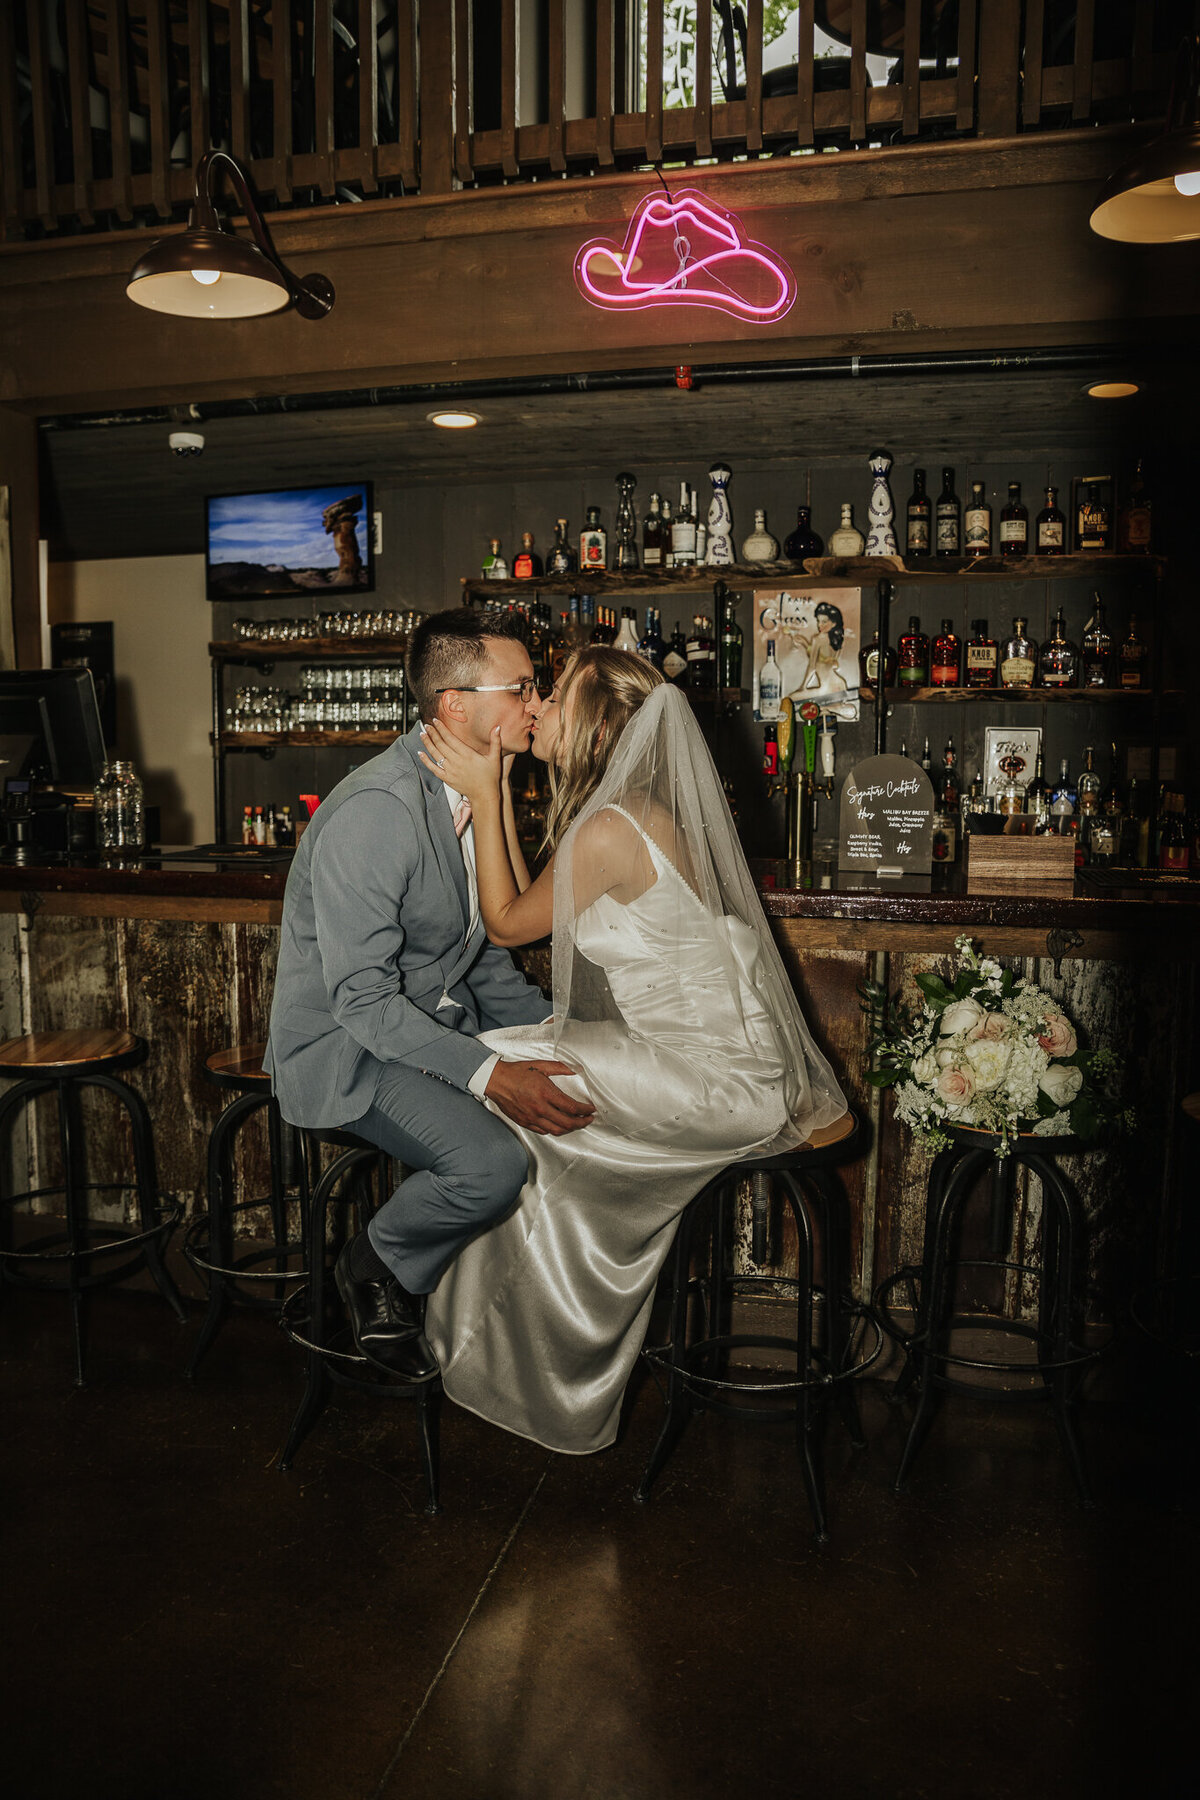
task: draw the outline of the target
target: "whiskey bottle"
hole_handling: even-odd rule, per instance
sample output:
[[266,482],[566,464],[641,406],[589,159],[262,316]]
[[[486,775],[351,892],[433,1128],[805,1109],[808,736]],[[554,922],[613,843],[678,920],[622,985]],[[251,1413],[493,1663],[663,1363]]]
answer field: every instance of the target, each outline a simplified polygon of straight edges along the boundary
[[1062,758],[1060,766],[1060,775],[1051,792],[1049,804],[1050,829],[1061,835],[1070,835],[1075,812],[1076,789],[1070,779],[1068,758]]
[[663,524],[661,512],[661,496],[656,492],[650,492],[648,510],[643,521],[643,536],[642,558],[643,568],[649,572],[661,570],[663,563]]
[[1093,593],[1093,610],[1085,628],[1082,640],[1082,687],[1103,689],[1112,686],[1112,641],[1106,626],[1101,598],[1098,591]]
[[933,775],[933,766],[929,739],[927,735],[924,741],[924,747],[922,756],[920,760],[920,766],[932,783]]
[[961,644],[953,630],[953,620],[945,617],[941,622],[941,629],[934,641],[932,649],[931,684],[935,687],[954,687],[960,685]]
[[807,558],[823,556],[825,548],[824,541],[811,526],[811,508],[805,504],[797,507],[797,524],[795,529],[787,538],[784,545],[784,557],[791,561],[802,562]]
[[1187,873],[1189,866],[1189,840],[1185,820],[1185,799],[1183,793],[1167,792],[1163,800],[1163,812],[1158,861],[1160,869],[1176,873]]
[[710,619],[704,614],[695,616],[693,623],[693,634],[687,639],[688,683],[690,688],[709,691],[715,689],[717,682],[717,663],[716,646]]
[[696,564],[696,523],[691,501],[690,485],[685,481],[680,483],[680,501],[671,528],[672,556],[672,566],[678,570],[689,569]]
[[1049,484],[1045,490],[1046,505],[1037,516],[1035,523],[1035,554],[1042,556],[1064,556],[1066,548],[1066,521],[1057,504],[1057,489]]
[[1077,804],[1081,818],[1088,818],[1099,812],[1101,803],[1102,789],[1102,780],[1094,765],[1094,748],[1087,745],[1084,755],[1084,766],[1077,783]]
[[[876,688],[879,678],[879,651],[878,632],[877,629],[871,641],[859,651],[860,684],[864,687]],[[888,645],[884,657],[884,686],[890,688],[896,684],[897,662],[895,649]]]
[[1039,747],[1035,764],[1035,773],[1026,790],[1025,810],[1034,817],[1034,834],[1042,834],[1048,829],[1050,797],[1044,774],[1044,755]]
[[645,631],[637,646],[639,655],[657,669],[662,670],[664,655],[664,647],[661,635],[660,613],[657,607],[647,607]]
[[576,647],[580,647],[593,641],[593,633],[595,625],[595,602],[592,594],[581,594],[579,598],[578,617],[578,635]]
[[1057,689],[1070,688],[1077,686],[1079,670],[1079,656],[1076,646],[1067,638],[1063,611],[1060,606],[1053,623],[1050,636],[1042,646],[1037,660],[1041,687]]
[[774,721],[780,717],[783,695],[783,681],[782,672],[775,655],[775,639],[769,639],[767,643],[767,656],[759,675],[759,701],[758,710],[760,719]]
[[600,520],[600,507],[588,506],[586,513],[586,525],[580,535],[579,558],[579,569],[603,573],[607,568],[608,535]]
[[939,774],[938,789],[939,806],[944,813],[952,817],[958,814],[960,797],[956,763],[956,752],[952,738],[947,740],[943,753],[942,766]]
[[555,542],[547,560],[547,573],[551,575],[563,575],[575,572],[577,565],[577,558],[568,538],[568,521],[565,517],[555,521]]
[[673,522],[671,504],[665,497],[661,503],[661,532],[662,554],[661,566],[663,570],[674,569],[674,559],[672,542],[673,534]]
[[742,629],[735,619],[731,608],[727,605],[724,610],[719,645],[719,685],[722,689],[741,691],[744,648]]
[[674,685],[686,687],[688,670],[686,639],[680,625],[676,625],[668,647],[664,654],[662,669],[667,680]]
[[1131,614],[1127,638],[1121,644],[1119,655],[1120,683],[1121,689],[1141,689],[1147,686],[1146,672],[1147,664],[1147,654],[1145,645],[1138,636],[1136,618]]
[[984,482],[973,481],[971,499],[964,513],[964,552],[969,557],[979,557],[990,556],[992,551],[992,513],[986,501]]
[[543,564],[541,558],[534,549],[534,535],[529,531],[522,533],[522,548],[514,560],[513,571],[514,578],[527,580],[541,577],[543,573]]
[[926,475],[924,469],[914,469],[914,489],[907,503],[906,526],[906,558],[927,558],[931,553],[931,538],[932,506],[926,491]]
[[491,538],[489,542],[489,554],[483,559],[482,572],[483,579],[504,580],[508,578],[508,567],[506,559],[501,555],[501,543],[499,538]]
[[980,618],[972,621],[972,635],[967,641],[965,648],[965,685],[972,689],[990,689],[997,687],[998,667],[998,649],[996,640],[988,636],[986,619]]
[[1036,669],[1037,646],[1026,634],[1026,619],[1016,618],[1013,625],[1013,634],[1003,647],[1000,664],[1000,684],[1006,688],[1031,688],[1034,684]]
[[1000,515],[1000,553],[1002,557],[1015,559],[1025,557],[1028,553],[1028,513],[1020,498],[1020,483],[1010,482],[1008,486],[1008,500]]
[[900,687],[921,687],[929,685],[929,639],[920,629],[919,616],[910,616],[909,630],[900,637],[898,645],[898,676]]
[[1109,504],[1103,496],[1101,481],[1084,481],[1078,503],[1076,515],[1076,550],[1082,552],[1108,551],[1112,547],[1111,514]]
[[1118,516],[1117,533],[1117,550],[1125,554],[1149,554],[1152,546],[1152,505],[1144,482],[1142,462],[1138,459],[1128,497]]
[[954,491],[954,470],[946,466],[942,472],[942,490],[936,503],[935,515],[936,548],[938,557],[957,557],[961,555],[961,511],[959,499]]

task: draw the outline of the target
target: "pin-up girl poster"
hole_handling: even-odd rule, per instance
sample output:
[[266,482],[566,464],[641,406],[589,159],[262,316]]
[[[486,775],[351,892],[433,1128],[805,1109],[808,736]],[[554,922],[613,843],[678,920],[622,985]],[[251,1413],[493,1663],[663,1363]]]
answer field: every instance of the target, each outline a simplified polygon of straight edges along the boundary
[[860,645],[861,589],[813,589],[802,591],[767,591],[754,594],[754,664],[756,713],[758,676],[766,657],[768,640],[774,640],[776,660],[782,671],[783,693],[799,702],[810,699],[835,707],[842,717],[858,718],[858,653]]

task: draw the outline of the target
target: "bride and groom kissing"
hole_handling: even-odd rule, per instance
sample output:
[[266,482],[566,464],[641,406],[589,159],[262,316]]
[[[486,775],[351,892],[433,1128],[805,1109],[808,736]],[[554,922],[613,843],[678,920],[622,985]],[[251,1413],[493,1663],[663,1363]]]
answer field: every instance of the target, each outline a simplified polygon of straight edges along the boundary
[[[305,832],[288,876],[266,1064],[285,1120],[302,1127],[346,1127],[392,1156],[404,1175],[394,1193],[340,1255],[335,1273],[360,1353],[404,1381],[441,1378],[451,1400],[550,1449],[578,1453],[604,1448],[615,1439],[624,1390],[645,1334],[657,1278],[685,1204],[729,1161],[794,1147],[844,1114],[846,1102],[801,1015],[745,864],[715,767],[684,697],[638,656],[597,646],[574,653],[550,697],[539,699],[526,647],[504,622],[464,609],[428,616],[413,633],[407,667],[421,722],[331,791]],[[514,755],[529,747],[550,771],[544,869],[532,879],[519,844],[508,776]],[[553,936],[552,1004],[516,970],[510,948]]]

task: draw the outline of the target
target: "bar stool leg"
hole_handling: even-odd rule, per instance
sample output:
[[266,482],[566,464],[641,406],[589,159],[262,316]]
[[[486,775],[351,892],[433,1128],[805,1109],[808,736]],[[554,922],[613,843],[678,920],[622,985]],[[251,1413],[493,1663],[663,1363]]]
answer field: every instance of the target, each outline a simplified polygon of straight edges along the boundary
[[[152,1231],[159,1226],[159,1193],[153,1135],[149,1113],[143,1098],[124,1081],[110,1075],[98,1074],[82,1078],[76,1085],[96,1086],[114,1094],[125,1107],[131,1128],[139,1218],[142,1230]],[[144,1248],[145,1262],[156,1285],[179,1322],[186,1322],[188,1311],[164,1262],[157,1235],[147,1237]]]
[[329,1396],[330,1378],[322,1351],[325,1333],[325,1283],[326,1209],[337,1175],[336,1160],[312,1188],[308,1234],[308,1327],[311,1346],[306,1356],[306,1388],[278,1463],[280,1470],[289,1469],[298,1448],[324,1409]]
[[[1058,1434],[1083,1507],[1090,1510],[1094,1503],[1078,1432],[1075,1371],[1064,1365],[1071,1354],[1072,1305],[1077,1248],[1075,1238],[1075,1211],[1072,1198],[1056,1168],[1046,1159],[1027,1153],[1026,1164],[1038,1177],[1042,1188],[1043,1256],[1045,1260],[1048,1232],[1052,1231],[1051,1254],[1054,1323],[1051,1357],[1059,1366],[1049,1372],[1051,1399]],[[1049,1281],[1043,1268],[1043,1283]]]
[[435,1516],[441,1511],[439,1493],[439,1440],[441,1388],[439,1383],[434,1382],[418,1397],[417,1406],[423,1469],[425,1474],[428,1498],[424,1511],[428,1516]]
[[697,1213],[689,1211],[684,1214],[672,1251],[672,1295],[670,1315],[670,1351],[666,1415],[659,1435],[634,1494],[635,1501],[646,1503],[654,1482],[682,1434],[691,1412],[691,1395],[684,1379],[682,1360],[686,1353],[688,1294],[693,1231],[692,1226]]
[[[825,1352],[830,1375],[839,1377],[849,1359],[851,1338],[846,1301],[848,1286],[844,1272],[842,1229],[845,1216],[839,1179],[832,1171],[814,1170],[806,1173],[805,1179],[816,1198],[820,1218],[825,1260]],[[834,1401],[854,1449],[866,1449],[866,1444],[853,1381],[835,1379],[833,1385]]]
[[238,1100],[223,1110],[210,1133],[207,1164],[208,1261],[215,1266],[208,1271],[209,1290],[205,1319],[185,1371],[185,1379],[194,1382],[199,1365],[218,1333],[226,1311],[226,1281],[222,1270],[230,1261],[231,1234],[227,1227],[233,1200],[231,1138],[234,1127],[240,1123],[246,1111]]
[[85,1171],[76,1164],[80,1141],[77,1092],[73,1080],[63,1079],[57,1082],[59,1138],[63,1177],[64,1205],[68,1241],[67,1276],[71,1310],[76,1369],[75,1386],[85,1386],[86,1332],[86,1295],[84,1289],[84,1259],[88,1238],[86,1190],[81,1186]]
[[[922,1252],[922,1287],[924,1287],[925,1273],[931,1266],[932,1246],[933,1239],[932,1224],[937,1214],[944,1184],[960,1153],[954,1146],[938,1153],[930,1170]],[[892,1404],[900,1403],[907,1395],[916,1380],[921,1365],[911,1351],[906,1354],[904,1365],[888,1397]],[[924,1292],[918,1298],[914,1321],[914,1334],[920,1334]]]
[[822,1404],[814,1399],[812,1350],[814,1251],[811,1219],[808,1208],[796,1183],[785,1173],[781,1178],[796,1224],[800,1254],[798,1274],[796,1375],[798,1384],[795,1417],[797,1448],[804,1482],[818,1542],[827,1542],[828,1534],[821,1480],[814,1453],[814,1407],[819,1414]]
[[[12,1155],[12,1126],[31,1100],[41,1094],[55,1091],[55,1083],[49,1078],[28,1077],[5,1090],[0,1097],[0,1168],[4,1167],[3,1159]],[[5,1196],[0,1196],[4,1203],[0,1205],[0,1249],[11,1252],[14,1248],[12,1226],[12,1209]],[[7,1259],[0,1259],[0,1285],[7,1281],[17,1286],[19,1278],[9,1271]]]

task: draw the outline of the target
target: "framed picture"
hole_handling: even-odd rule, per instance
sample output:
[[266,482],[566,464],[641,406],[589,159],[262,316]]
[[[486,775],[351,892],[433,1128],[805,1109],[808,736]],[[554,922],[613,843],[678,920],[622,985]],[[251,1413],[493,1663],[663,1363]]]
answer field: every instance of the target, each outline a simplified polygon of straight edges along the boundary
[[759,718],[759,676],[766,659],[768,641],[774,640],[776,657],[782,671],[784,696],[835,706],[840,718],[858,719],[859,652],[861,645],[862,589],[794,585],[786,589],[764,588],[750,593],[753,610],[753,698],[755,719]]
[[209,600],[294,597],[303,593],[363,593],[374,589],[371,483],[364,481],[207,497],[206,581]]
[[986,794],[996,797],[1007,784],[1010,775],[1025,787],[1033,778],[1042,737],[1041,727],[997,727],[985,728],[984,782]]

